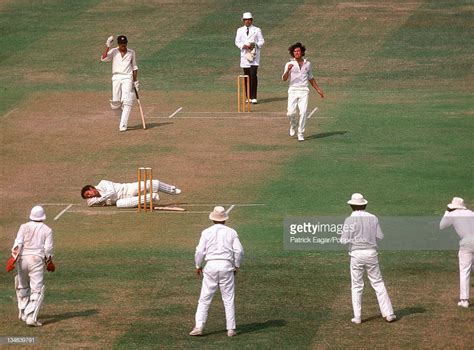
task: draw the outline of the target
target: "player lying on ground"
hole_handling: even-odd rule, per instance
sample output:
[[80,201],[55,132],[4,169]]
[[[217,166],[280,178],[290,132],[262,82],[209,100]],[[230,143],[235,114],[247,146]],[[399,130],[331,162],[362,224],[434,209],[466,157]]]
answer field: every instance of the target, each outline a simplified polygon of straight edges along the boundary
[[[115,205],[120,208],[133,208],[138,206],[139,196],[138,188],[139,189],[138,182],[130,183],[116,183],[106,180],[101,180],[97,186],[88,185],[84,186],[81,191],[82,198],[87,200],[87,206],[111,206]],[[175,186],[156,180],[152,180],[152,197],[153,201],[159,200],[158,191],[173,195],[177,195],[181,193],[181,190]],[[145,183],[142,181],[140,186],[142,193],[145,193]],[[146,196],[146,201],[150,202],[150,195],[149,192]],[[144,196],[142,194],[142,202]]]

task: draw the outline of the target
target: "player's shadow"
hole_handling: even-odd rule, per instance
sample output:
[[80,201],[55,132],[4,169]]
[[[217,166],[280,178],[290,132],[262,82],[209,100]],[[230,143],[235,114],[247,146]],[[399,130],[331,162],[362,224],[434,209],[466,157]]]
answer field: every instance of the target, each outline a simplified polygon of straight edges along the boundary
[[334,136],[339,135],[343,135],[349,132],[347,131],[334,131],[332,132],[328,132],[318,133],[307,136],[305,136],[305,140],[318,139]]
[[41,315],[39,318],[43,325],[50,324],[54,323],[73,318],[84,317],[89,317],[95,315],[99,313],[98,309],[88,309],[90,310],[78,311],[68,312],[60,314],[54,315]]
[[[160,127],[165,126],[171,124],[175,124],[172,122],[167,122],[155,123],[151,123],[147,122],[146,124],[146,128],[149,129],[157,128]],[[127,129],[128,131],[143,130],[143,126],[140,124],[136,124],[138,125],[130,126]]]
[[[237,333],[238,335],[255,332],[263,329],[277,327],[284,327],[288,323],[284,320],[280,319],[278,320],[268,320],[264,322],[256,322],[238,325]],[[218,330],[220,331],[215,331],[207,333],[204,333],[204,336],[209,336],[209,335],[225,333],[228,332],[225,330]]]
[[[394,312],[397,317],[396,321],[400,320],[404,317],[415,314],[420,314],[426,312],[426,309],[423,307],[408,307],[406,308],[394,311]],[[380,315],[376,315],[368,318],[363,319],[362,322],[366,322],[381,318],[381,316]]]

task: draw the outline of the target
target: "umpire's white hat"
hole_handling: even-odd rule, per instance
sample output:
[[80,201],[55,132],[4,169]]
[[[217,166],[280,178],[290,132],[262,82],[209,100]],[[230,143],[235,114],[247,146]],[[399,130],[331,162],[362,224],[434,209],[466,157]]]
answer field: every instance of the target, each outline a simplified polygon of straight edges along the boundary
[[454,197],[451,202],[446,206],[451,209],[466,209],[463,198],[458,197]]
[[228,219],[228,215],[225,210],[224,207],[220,206],[216,206],[213,211],[209,214],[209,219],[213,221],[219,222],[223,222],[227,220]]
[[29,219],[33,221],[43,221],[46,219],[46,215],[44,210],[42,206],[36,206],[31,209],[31,213],[30,214]]
[[369,202],[363,197],[363,195],[359,193],[354,193],[353,195],[352,193],[351,199],[348,201],[346,202],[350,205],[365,205]]
[[252,13],[250,12],[245,12],[244,14],[243,12],[242,20],[249,19],[253,19]]

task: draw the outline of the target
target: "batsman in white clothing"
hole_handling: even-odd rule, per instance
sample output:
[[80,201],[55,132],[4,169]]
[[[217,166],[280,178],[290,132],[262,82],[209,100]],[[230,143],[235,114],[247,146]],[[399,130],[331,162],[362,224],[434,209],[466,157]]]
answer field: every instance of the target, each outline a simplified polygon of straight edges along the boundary
[[19,313],[18,317],[28,325],[34,327],[43,325],[37,320],[39,311],[43,302],[45,291],[45,287],[43,281],[44,268],[51,272],[55,272],[55,266],[52,260],[53,256],[53,233],[51,229],[42,222],[46,219],[44,209],[40,206],[34,206],[31,211],[29,222],[21,225],[12,248],[12,254],[7,263],[6,271],[9,272],[15,268],[15,263],[17,263],[17,274],[15,277],[15,286]]
[[106,47],[103,52],[101,58],[101,62],[108,62],[112,61],[112,100],[110,100],[111,107],[120,118],[119,131],[126,131],[135,96],[134,87],[138,92],[139,87],[139,83],[137,79],[138,69],[135,52],[134,50],[127,48],[128,40],[126,36],[120,35],[117,40],[118,47],[112,48],[113,36],[109,37],[106,42]]
[[470,277],[474,256],[474,212],[466,208],[463,198],[458,197],[453,197],[452,202],[447,205],[447,209],[440,223],[440,229],[444,229],[452,225],[460,238],[458,255],[459,261],[460,285],[460,300],[457,305],[464,308],[469,308],[470,284]]
[[[134,208],[138,206],[139,198],[139,182],[127,183],[116,183],[106,180],[101,180],[97,186],[87,185],[81,189],[81,194],[82,198],[87,200],[87,206],[111,206],[115,205],[119,208]],[[177,195],[181,193],[181,190],[175,186],[156,180],[152,180],[152,200],[155,201],[159,200],[159,196],[158,192],[162,192],[173,195]],[[140,188],[143,193],[147,193],[145,200],[148,204],[150,201],[149,189],[145,187],[145,182],[142,180]],[[142,194],[141,198],[143,204],[144,197]]]
[[[307,116],[308,101],[309,95],[309,90],[308,83],[310,83],[323,99],[325,95],[318,85],[312,73],[312,66],[310,62],[303,58],[306,50],[305,46],[298,42],[288,48],[289,52],[293,58],[286,63],[282,77],[283,82],[289,80],[287,114],[290,124],[289,134],[292,138],[297,133],[298,141],[304,141],[304,134]],[[299,111],[299,122],[298,119],[298,109]]]
[[[235,274],[239,271],[240,265],[243,255],[243,248],[236,231],[225,225],[228,215],[223,207],[217,205],[209,215],[209,219],[214,222],[214,225],[202,231],[199,243],[196,248],[195,257],[196,274],[203,277],[201,292],[195,318],[195,326],[189,335],[196,336],[202,335],[203,329],[207,320],[209,308],[214,295],[219,286],[224,305],[226,320],[227,335],[231,337],[236,335],[235,306],[234,308],[235,285]],[[203,270],[202,265],[205,259],[206,264]]]
[[354,193],[348,203],[351,207],[353,211],[350,217],[345,219],[341,240],[343,244],[348,244],[350,259],[351,285],[353,310],[354,316],[351,321],[357,324],[361,324],[362,297],[364,285],[363,275],[366,270],[367,275],[372,287],[375,291],[381,313],[388,323],[396,319],[389,296],[386,289],[379,266],[377,248],[377,239],[383,239],[383,234],[376,216],[364,210],[368,202],[361,193]]

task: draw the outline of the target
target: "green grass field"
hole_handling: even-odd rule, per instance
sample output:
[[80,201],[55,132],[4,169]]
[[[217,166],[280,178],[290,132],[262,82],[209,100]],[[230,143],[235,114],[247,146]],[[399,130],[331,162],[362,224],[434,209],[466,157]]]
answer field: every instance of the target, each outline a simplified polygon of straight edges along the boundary
[[[17,319],[12,273],[0,272],[0,336],[37,336],[40,349],[90,348],[104,349],[235,348],[261,349],[390,348],[472,348],[474,310],[457,308],[458,288],[457,251],[382,251],[380,261],[386,285],[399,320],[388,325],[380,316],[373,289],[366,282],[362,325],[351,324],[349,261],[346,252],[290,251],[283,249],[283,220],[288,217],[349,216],[346,202],[352,192],[362,192],[369,200],[369,211],[381,216],[412,216],[441,217],[452,196],[462,196],[470,208],[474,207],[473,79],[472,54],[474,48],[473,7],[472,1],[279,1],[181,0],[104,1],[0,0],[0,116],[2,123],[2,205],[0,209],[0,262],[7,262],[16,232],[34,204],[45,204],[48,225],[54,229],[57,271],[46,276],[47,295],[40,316],[44,327],[28,328]],[[194,276],[194,250],[202,230],[210,225],[206,214],[218,205],[237,204],[228,223],[239,232],[246,254],[237,282],[236,309],[239,336],[229,339],[226,335],[223,309],[219,293],[214,299],[204,337],[190,338],[201,281]],[[137,214],[110,208],[87,209],[78,194],[83,185],[106,179],[118,182],[136,181],[136,168],[150,165],[158,178],[184,189],[179,198],[163,195],[161,203],[176,203],[189,209],[185,214],[169,213]],[[126,34],[137,53],[142,102],[148,118],[149,130],[140,130],[138,109],[134,109],[129,131],[121,134],[109,108],[111,66],[98,61],[108,35]],[[308,122],[305,142],[299,143],[287,135],[286,107],[287,85],[280,81],[289,46],[298,40],[305,44],[317,81],[327,95],[323,101],[312,90],[309,111],[318,106],[318,111]],[[234,37],[244,11],[251,11],[265,38],[259,77],[259,102],[248,116],[236,114],[235,77],[241,73]],[[69,204],[75,205],[57,220],[52,220]],[[184,112],[167,119],[180,106]]]

